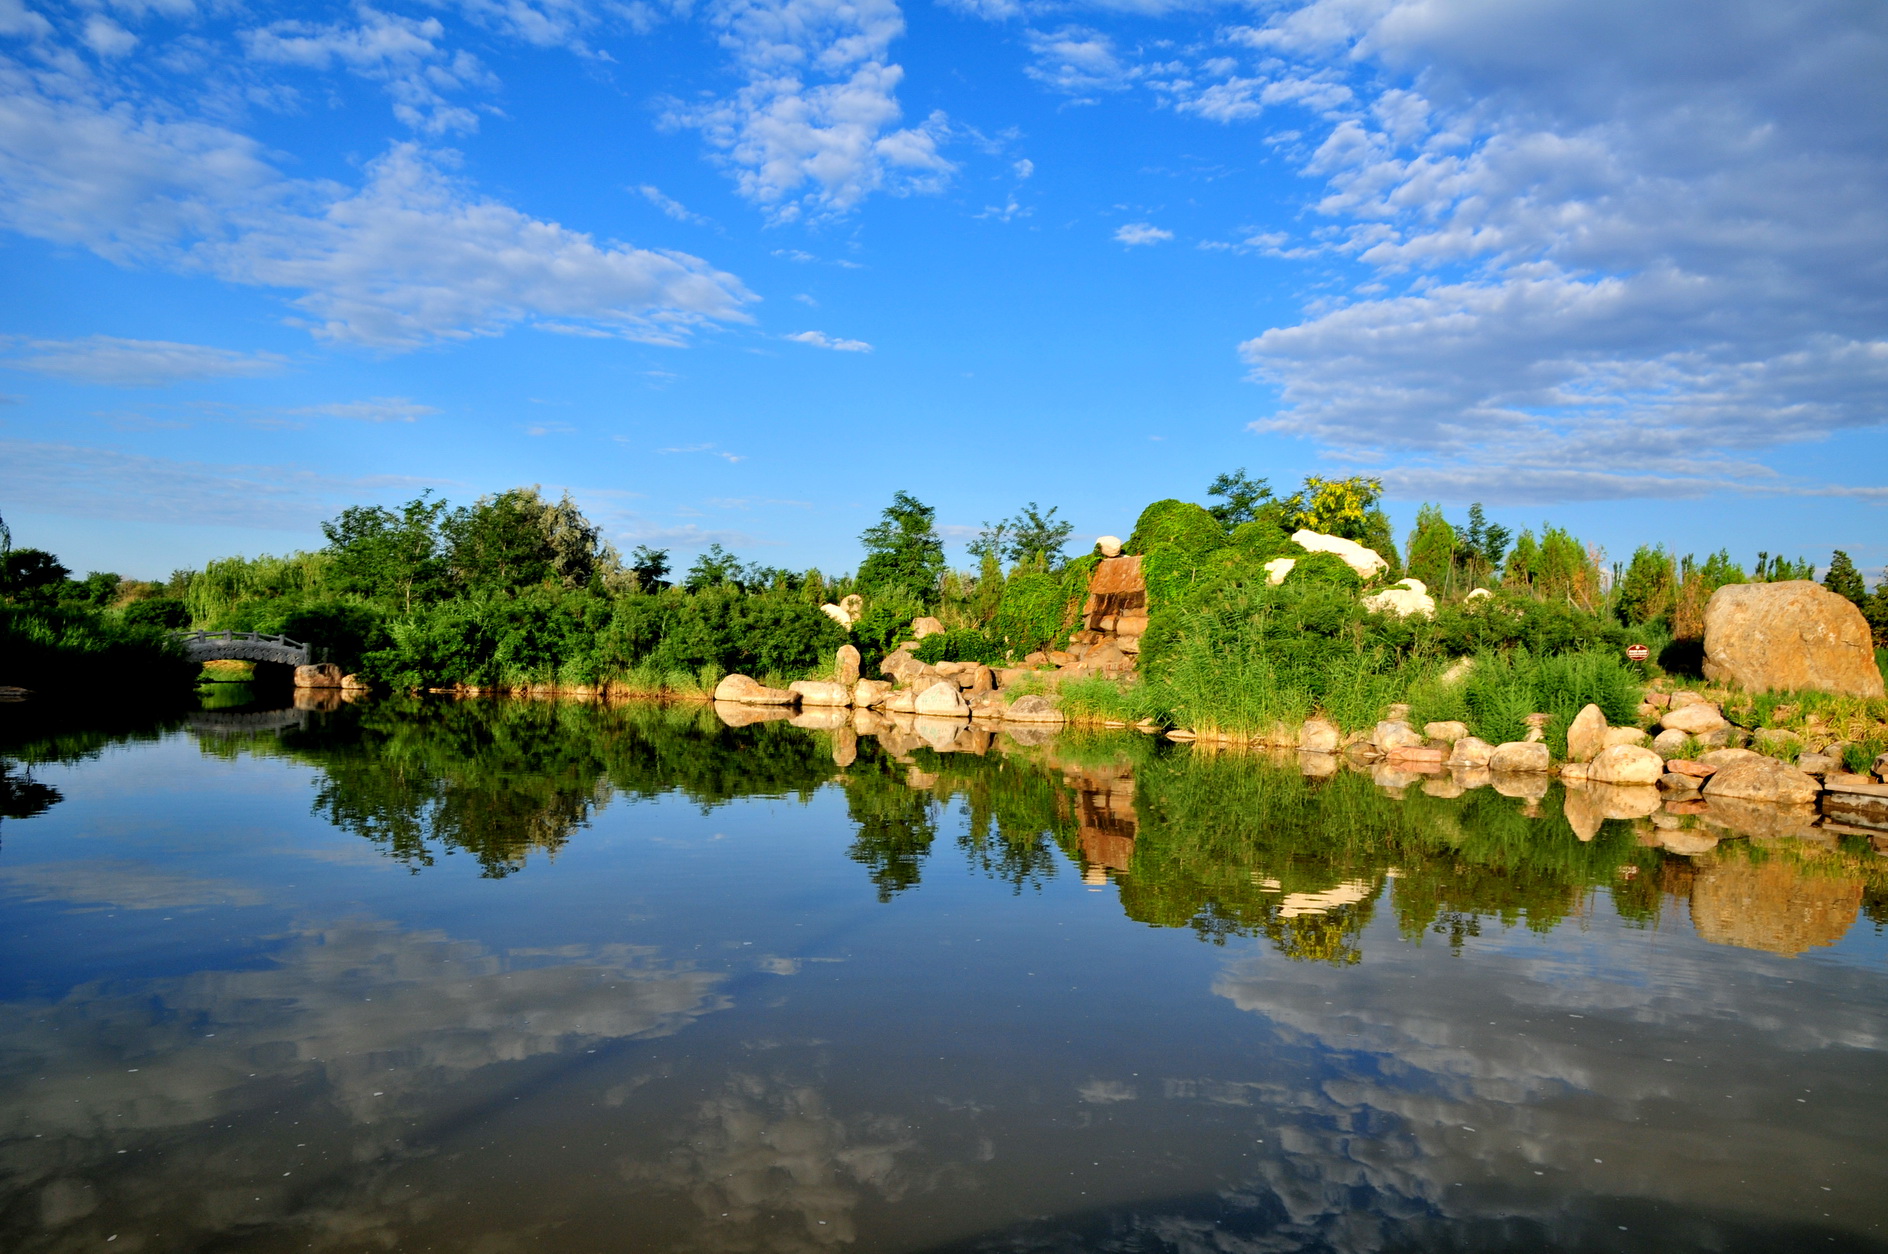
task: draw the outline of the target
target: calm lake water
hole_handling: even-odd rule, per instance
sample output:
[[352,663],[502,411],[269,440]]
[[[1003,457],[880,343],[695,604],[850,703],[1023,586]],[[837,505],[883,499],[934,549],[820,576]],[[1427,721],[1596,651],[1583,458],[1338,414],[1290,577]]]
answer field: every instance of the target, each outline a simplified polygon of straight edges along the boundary
[[8,1251],[900,1251],[1883,1250],[1888,1242],[1888,867],[1867,839],[1731,841],[1685,856],[1662,847],[1652,822],[1611,820],[1582,842],[1555,786],[1540,798],[1412,784],[1393,797],[1364,773],[1309,780],[1284,765],[1123,735],[998,736],[907,733],[725,725],[708,709],[437,701],[279,714],[216,711],[117,733],[37,730],[22,706],[6,711],[0,861],[0,1247]]

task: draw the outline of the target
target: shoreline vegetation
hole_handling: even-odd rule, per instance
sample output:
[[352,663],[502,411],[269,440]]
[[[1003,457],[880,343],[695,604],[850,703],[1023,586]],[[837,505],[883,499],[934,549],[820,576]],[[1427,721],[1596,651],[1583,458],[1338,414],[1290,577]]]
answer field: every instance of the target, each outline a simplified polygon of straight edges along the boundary
[[[1239,469],[1210,483],[1205,505],[1167,499],[1148,506],[1118,551],[1138,558],[1146,592],[1134,657],[1112,672],[1068,665],[1100,551],[1068,556],[1069,524],[1034,503],[985,528],[970,548],[976,569],[951,570],[929,506],[901,491],[860,538],[864,556],[856,572],[834,576],[745,563],[716,544],[679,574],[661,549],[618,554],[574,504],[521,487],[457,507],[424,495],[397,509],[355,505],[323,525],[325,547],[284,557],[224,558],[156,585],[96,572],[75,580],[51,553],[11,548],[0,524],[0,687],[112,700],[167,692],[187,698],[189,683],[218,677],[185,663],[168,632],[186,628],[280,633],[311,644],[317,658],[374,690],[706,699],[728,675],[750,676],[767,689],[834,679],[840,647],[853,645],[866,678],[903,652],[930,670],[953,663],[1003,671],[1005,696],[1040,695],[1072,723],[1153,727],[1219,743],[1282,743],[1308,722],[1324,720],[1353,742],[1400,706],[1410,725],[1457,724],[1493,746],[1537,735],[1561,761],[1574,717],[1591,704],[1615,727],[1642,721],[1646,691],[1699,689],[1703,605],[1720,586],[1809,578],[1813,564],[1762,553],[1747,572],[1722,551],[1702,559],[1646,545],[1621,564],[1552,523],[1515,535],[1473,506],[1461,524],[1425,505],[1402,547],[1394,542],[1375,479],[1309,480],[1287,497]],[[1888,749],[1888,703],[1794,693],[1765,701],[1763,728]],[[1888,579],[1871,594],[1845,553],[1836,551],[1821,582],[1861,608],[1880,646],[1888,635]],[[1375,565],[1301,546],[1304,532],[1369,549]],[[1728,691],[1705,693],[1728,712],[1744,698]],[[1627,643],[1647,645],[1645,663],[1624,658]],[[912,641],[916,622],[935,629]]]

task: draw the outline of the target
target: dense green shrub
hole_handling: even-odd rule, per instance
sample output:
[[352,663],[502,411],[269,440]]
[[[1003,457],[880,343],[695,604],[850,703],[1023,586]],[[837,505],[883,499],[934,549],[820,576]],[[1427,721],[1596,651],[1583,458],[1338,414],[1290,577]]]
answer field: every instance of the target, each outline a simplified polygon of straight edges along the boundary
[[184,660],[180,645],[163,629],[124,623],[119,617],[88,608],[71,606],[25,606],[0,604],[0,686],[24,687],[40,693],[95,696],[131,704],[186,700],[198,668]]
[[1003,646],[983,632],[972,629],[957,629],[930,635],[920,641],[913,655],[920,661],[933,664],[941,661],[974,662],[986,665],[1002,665],[1005,661]]
[[152,628],[161,631],[174,631],[186,628],[191,624],[188,606],[182,600],[159,597],[135,602],[125,608],[122,617],[127,626]]

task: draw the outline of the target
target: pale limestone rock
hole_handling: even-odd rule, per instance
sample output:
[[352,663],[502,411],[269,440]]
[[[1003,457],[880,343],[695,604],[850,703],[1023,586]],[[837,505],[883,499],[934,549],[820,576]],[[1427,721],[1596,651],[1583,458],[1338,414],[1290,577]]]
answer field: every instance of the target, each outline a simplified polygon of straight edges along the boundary
[[713,695],[715,701],[764,706],[783,706],[796,704],[799,700],[798,693],[766,687],[746,675],[732,674],[719,681]]
[[860,679],[861,653],[855,646],[848,644],[841,646],[835,653],[835,681],[849,687]]
[[1536,773],[1544,774],[1551,769],[1551,756],[1546,744],[1538,742],[1507,742],[1495,748],[1488,759],[1487,765],[1490,770],[1498,775],[1504,773],[1513,774]]
[[344,686],[344,677],[339,667],[331,662],[309,665],[297,666],[294,671],[293,686],[302,689],[339,688]]
[[1334,754],[1341,745],[1342,733],[1334,723],[1322,718],[1313,718],[1306,721],[1300,729],[1297,742],[1300,751],[1327,755]]
[[945,629],[940,621],[934,617],[925,616],[914,619],[911,625],[911,634],[914,639],[921,640],[928,636],[943,633]]
[[1690,740],[1688,733],[1675,730],[1664,730],[1652,739],[1652,749],[1663,757],[1672,757],[1684,751]]
[[1707,734],[1720,731],[1730,726],[1716,706],[1705,702],[1673,707],[1659,720],[1662,729],[1678,731],[1693,735]]
[[1426,584],[1414,578],[1404,580],[1390,588],[1362,599],[1363,606],[1372,611],[1393,614],[1400,618],[1415,616],[1433,616],[1437,605],[1434,598],[1427,593]]
[[1587,763],[1568,762],[1560,766],[1558,770],[1559,778],[1564,782],[1583,783],[1587,781],[1590,772]]
[[916,698],[912,712],[919,715],[950,718],[962,718],[968,715],[968,708],[954,682],[945,678],[922,690]]
[[1386,753],[1399,748],[1412,748],[1421,746],[1424,742],[1424,737],[1406,723],[1399,720],[1385,720],[1377,724],[1371,737],[1371,743],[1380,751]]
[[1737,747],[1715,749],[1698,755],[1696,762],[1718,769],[1737,763],[1761,759],[1764,756],[1751,750]]
[[1389,568],[1389,563],[1372,549],[1345,538],[1321,534],[1306,529],[1295,532],[1290,539],[1310,553],[1326,552],[1335,554],[1348,565],[1362,578],[1366,580]]
[[1704,673],[1708,679],[1752,691],[1825,691],[1867,698],[1884,696],[1884,679],[1875,659],[1870,627],[1859,608],[1846,598],[1806,579],[1771,583],[1728,585],[1717,590],[1705,608]]
[[1097,547],[1104,558],[1112,558],[1120,556],[1123,542],[1120,538],[1112,535],[1105,535],[1098,538],[1096,542]]
[[1470,734],[1468,726],[1460,721],[1437,721],[1424,724],[1423,733],[1426,740],[1440,741],[1451,745]]
[[357,674],[347,674],[342,677],[341,686],[346,691],[363,691],[371,689],[371,683],[363,677]]
[[1569,725],[1567,734],[1569,758],[1575,762],[1591,762],[1606,746],[1606,733],[1608,729],[1604,713],[1596,704],[1589,703],[1581,709]]
[[1686,774],[1675,772],[1668,772],[1660,777],[1657,786],[1662,793],[1687,794],[1695,793],[1704,781],[1700,779]]
[[882,708],[890,713],[915,714],[917,694],[913,689],[905,688],[891,693],[883,703]]
[[834,682],[801,680],[789,684],[789,691],[797,693],[803,706],[814,707],[845,707],[853,704],[850,686]]
[[1596,783],[1618,785],[1654,785],[1665,772],[1664,760],[1648,748],[1621,744],[1604,748],[1591,760],[1588,777]]
[[853,686],[853,704],[855,708],[864,709],[882,705],[892,693],[893,685],[884,681],[860,679]]
[[1605,742],[1607,746],[1620,745],[1647,745],[1651,738],[1644,729],[1633,727],[1616,727],[1606,729]]
[[1002,719],[1008,710],[1009,702],[1001,693],[993,690],[974,695],[968,702],[970,714],[973,719]]
[[1754,755],[1748,758],[1722,765],[1704,786],[1705,797],[1794,805],[1813,802],[1822,792],[1820,783],[1808,774],[1775,759]]
[[1493,599],[1493,593],[1485,588],[1477,588],[1468,593],[1464,599],[1466,603],[1473,603]]
[[1011,704],[1005,716],[1007,721],[1031,723],[1061,723],[1065,721],[1063,714],[1042,696],[1027,695],[1019,698]]
[[1288,557],[1279,557],[1266,562],[1263,567],[1266,573],[1268,584],[1275,586],[1282,584],[1296,565],[1296,559]]
[[843,627],[850,628],[854,621],[842,606],[834,603],[825,603],[819,607],[822,613]]
[[1489,767],[1494,748],[1479,738],[1468,736],[1457,740],[1454,744],[1447,764],[1453,768],[1484,769]]

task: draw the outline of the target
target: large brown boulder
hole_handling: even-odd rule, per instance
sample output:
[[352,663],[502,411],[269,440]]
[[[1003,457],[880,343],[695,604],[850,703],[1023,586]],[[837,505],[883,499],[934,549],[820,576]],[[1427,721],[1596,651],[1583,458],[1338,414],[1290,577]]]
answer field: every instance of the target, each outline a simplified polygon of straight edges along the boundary
[[1605,715],[1597,705],[1589,703],[1581,709],[1569,725],[1567,735],[1569,760],[1579,763],[1592,761],[1607,744],[1606,737],[1608,727]]
[[770,688],[747,676],[736,673],[729,675],[720,681],[712,695],[717,703],[732,703],[763,706],[786,706],[798,704],[800,697],[796,692]]
[[1808,774],[1777,760],[1758,755],[1723,764],[1710,778],[1703,788],[1706,797],[1768,802],[1789,805],[1813,802],[1822,792],[1821,784]]
[[1705,610],[1705,676],[1711,680],[1753,691],[1817,690],[1864,697],[1884,696],[1883,676],[1875,661],[1870,630],[1862,613],[1851,601],[1809,580],[1771,583],[1728,585],[1714,593]]
[[303,689],[320,688],[339,688],[343,686],[344,676],[339,666],[330,663],[296,666],[294,674],[294,687]]

